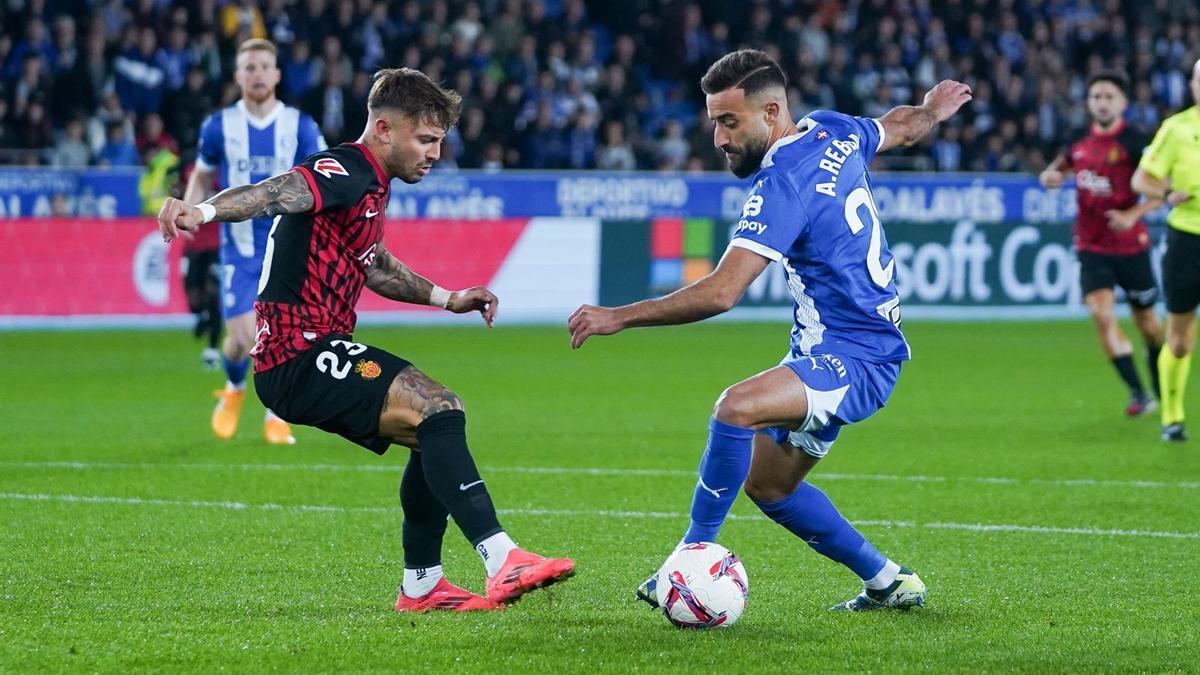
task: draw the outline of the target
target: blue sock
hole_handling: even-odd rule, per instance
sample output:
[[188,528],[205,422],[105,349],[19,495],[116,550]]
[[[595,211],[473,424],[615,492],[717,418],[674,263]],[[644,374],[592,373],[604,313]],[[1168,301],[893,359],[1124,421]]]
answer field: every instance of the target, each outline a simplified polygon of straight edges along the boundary
[[726,424],[713,418],[709,424],[709,439],[699,467],[699,480],[696,487],[690,511],[691,523],[682,541],[688,543],[714,541],[748,473],[752,454],[753,429]]
[[237,387],[244,386],[250,362],[249,358],[244,359],[236,362],[231,361],[223,355],[222,359],[228,382]]
[[790,495],[779,501],[767,503],[755,501],[756,505],[769,517],[802,539],[819,553],[848,567],[863,580],[873,579],[883,568],[888,559],[875,549],[837,510],[829,499],[821,490],[806,482],[801,482],[798,488]]

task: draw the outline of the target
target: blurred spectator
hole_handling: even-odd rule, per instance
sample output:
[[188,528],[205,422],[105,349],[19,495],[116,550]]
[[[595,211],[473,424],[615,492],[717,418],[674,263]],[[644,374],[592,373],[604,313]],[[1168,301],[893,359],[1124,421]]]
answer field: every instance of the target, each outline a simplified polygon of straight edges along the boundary
[[289,54],[283,58],[280,66],[282,77],[283,90],[288,100],[299,101],[318,83],[317,67],[311,56],[310,46],[307,40],[299,39],[293,43]]
[[681,170],[685,165],[690,154],[690,147],[683,135],[683,126],[678,120],[670,119],[665,123],[662,134],[662,138],[658,141],[656,148],[656,168],[662,170]]
[[160,109],[165,85],[165,74],[155,58],[157,41],[153,28],[145,27],[138,32],[137,47],[124,53],[115,60],[115,89],[124,108],[136,114],[140,115],[156,112]]
[[111,123],[107,126],[105,143],[97,154],[97,164],[101,166],[135,166],[141,164],[141,159],[133,142],[129,137],[124,124],[118,123]]
[[165,129],[163,121],[160,115],[156,113],[151,113],[143,118],[141,132],[136,139],[136,147],[140,155],[145,156],[159,149],[165,149],[178,156],[179,152],[178,145],[175,140]]
[[[343,69],[336,67],[324,69],[324,80],[321,85],[309,91],[303,101],[302,108],[312,116],[318,124],[326,141],[332,146],[349,139],[347,135],[350,128],[347,117],[347,107],[350,103],[350,93],[343,83]],[[353,124],[360,124],[366,120],[355,120]]]
[[91,162],[91,151],[84,139],[85,128],[81,119],[72,119],[67,124],[57,141],[48,158],[50,165],[58,167],[79,167],[88,166]]
[[221,32],[224,38],[239,44],[249,38],[266,38],[266,29],[261,12],[253,0],[233,0],[223,7],[220,14]]
[[604,142],[596,151],[596,168],[607,170],[632,170],[637,168],[636,159],[632,148],[626,140],[622,122],[615,120],[609,120],[604,126]]

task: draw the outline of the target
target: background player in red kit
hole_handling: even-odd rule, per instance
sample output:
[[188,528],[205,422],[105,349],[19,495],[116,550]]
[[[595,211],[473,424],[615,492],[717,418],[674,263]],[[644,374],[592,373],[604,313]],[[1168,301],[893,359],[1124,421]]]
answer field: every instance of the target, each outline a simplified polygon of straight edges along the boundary
[[1089,133],[1070,147],[1067,154],[1058,156],[1038,177],[1044,187],[1060,188],[1068,171],[1075,172],[1078,210],[1074,235],[1084,299],[1097,328],[1100,344],[1131,392],[1126,412],[1131,417],[1152,411],[1156,402],[1142,385],[1132,358],[1132,344],[1121,328],[1115,314],[1115,285],[1125,290],[1134,323],[1143,338],[1150,375],[1156,396],[1159,390],[1157,362],[1164,332],[1153,310],[1159,293],[1152,269],[1149,250],[1152,244],[1142,216],[1162,204],[1151,200],[1138,205],[1139,197],[1129,184],[1147,140],[1125,124],[1123,116],[1128,104],[1126,78],[1118,73],[1106,72],[1093,75],[1087,83],[1087,105],[1092,121]]
[[[381,455],[393,442],[412,448],[399,491],[403,513],[404,580],[395,608],[400,611],[496,609],[529,591],[570,576],[575,565],[570,559],[548,559],[519,549],[500,526],[490,495],[467,448],[462,400],[402,358],[352,339],[356,304],[363,286],[396,301],[439,306],[456,313],[479,311],[490,327],[496,315],[497,297],[481,286],[451,293],[417,274],[389,253],[383,242],[384,215],[392,176],[411,184],[420,181],[439,157],[442,138],[459,117],[461,99],[456,92],[443,89],[419,71],[402,68],[380,71],[369,94],[367,127],[358,141],[313,154],[292,170],[250,186],[230,188],[196,206],[172,198],[163,205],[158,222],[167,240],[206,221],[240,221],[265,214],[276,216],[267,245],[256,306],[255,389],[265,405],[289,422],[314,426],[340,435]],[[440,552],[449,514],[482,557],[488,576],[486,598],[449,583],[442,575]]]

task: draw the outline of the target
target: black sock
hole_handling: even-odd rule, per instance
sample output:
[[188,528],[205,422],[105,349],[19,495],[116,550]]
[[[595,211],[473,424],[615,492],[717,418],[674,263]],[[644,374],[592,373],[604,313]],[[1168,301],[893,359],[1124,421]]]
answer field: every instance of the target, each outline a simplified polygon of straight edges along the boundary
[[1112,358],[1112,363],[1133,394],[1137,395],[1143,393],[1143,390],[1137,373],[1131,355],[1125,355]]
[[405,567],[413,569],[427,568],[441,564],[440,552],[447,525],[448,512],[431,490],[425,478],[422,465],[421,453],[412,450],[401,481],[399,495],[404,517],[402,529],[402,543],[404,554]]
[[1161,391],[1159,378],[1158,361],[1162,345],[1153,345],[1151,344],[1146,346],[1146,352],[1147,364],[1154,392],[1157,398],[1161,399]]
[[416,431],[425,478],[432,492],[447,509],[463,533],[473,546],[501,530],[493,503],[467,447],[465,432],[465,414],[458,410],[449,410],[432,415],[417,426]]

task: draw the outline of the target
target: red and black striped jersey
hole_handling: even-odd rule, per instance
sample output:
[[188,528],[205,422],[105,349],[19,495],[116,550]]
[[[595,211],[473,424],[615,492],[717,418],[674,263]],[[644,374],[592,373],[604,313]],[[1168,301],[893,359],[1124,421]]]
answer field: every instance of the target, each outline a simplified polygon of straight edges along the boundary
[[329,334],[351,334],[356,324],[355,308],[382,237],[390,183],[386,173],[364,144],[348,143],[309,156],[295,169],[307,182],[316,202],[309,213],[278,216],[270,231],[255,307],[256,317],[255,372],[266,371],[306,351],[316,339]]
[[1109,227],[1106,212],[1115,209],[1126,209],[1137,205],[1139,198],[1131,186],[1131,179],[1148,140],[1122,121],[1112,131],[1104,132],[1092,127],[1088,134],[1073,144],[1066,156],[1067,164],[1075,173],[1078,207],[1074,236],[1077,250],[1109,255],[1133,255],[1150,247],[1150,238],[1144,222],[1140,221],[1129,231],[1116,231]]

